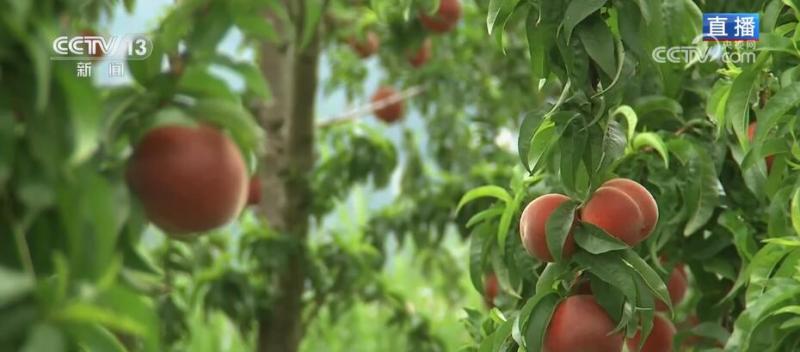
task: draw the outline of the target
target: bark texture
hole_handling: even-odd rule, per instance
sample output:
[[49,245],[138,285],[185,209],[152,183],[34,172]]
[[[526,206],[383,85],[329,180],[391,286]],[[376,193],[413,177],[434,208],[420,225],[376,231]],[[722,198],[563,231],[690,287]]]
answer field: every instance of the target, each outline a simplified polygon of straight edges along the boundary
[[287,0],[284,5],[288,10],[291,21],[285,21],[273,13],[267,16],[284,42],[266,43],[261,50],[261,68],[270,85],[273,96],[272,102],[260,110],[259,118],[267,138],[267,150],[263,160],[264,169],[261,173],[263,198],[260,209],[272,228],[294,239],[297,245],[290,255],[287,266],[278,279],[279,285],[276,298],[271,310],[259,319],[258,352],[297,352],[302,336],[302,299],[306,276],[305,244],[309,227],[312,194],[309,181],[314,162],[314,105],[317,87],[317,67],[320,53],[318,29],[307,46],[300,48],[296,39],[304,26],[305,1]]

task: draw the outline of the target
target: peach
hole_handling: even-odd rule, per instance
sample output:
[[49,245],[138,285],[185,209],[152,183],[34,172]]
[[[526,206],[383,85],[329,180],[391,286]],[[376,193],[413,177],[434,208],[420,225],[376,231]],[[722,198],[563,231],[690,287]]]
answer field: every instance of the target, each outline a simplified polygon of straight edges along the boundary
[[604,230],[610,235],[619,239],[631,246],[638,244],[642,239],[641,234],[644,228],[644,217],[639,207],[633,198],[621,190],[615,187],[609,187],[603,186],[596,190],[589,201],[586,203],[581,213],[581,221],[592,224]]
[[[571,198],[560,194],[546,194],[535,199],[528,204],[523,211],[520,220],[520,234],[523,245],[529,254],[542,261],[553,262],[554,260],[546,240],[546,223],[550,216],[557,207]],[[575,248],[574,240],[571,231],[568,235],[563,251],[563,257],[568,258],[574,252]]]
[[458,22],[461,16],[461,5],[459,0],[441,0],[438,9],[434,15],[430,16],[424,13],[420,14],[419,18],[423,26],[432,32],[437,33],[442,33],[450,31]]
[[641,333],[639,332],[632,338],[627,341],[627,344],[629,351],[649,352],[671,352],[673,349],[673,342],[676,329],[670,321],[660,315],[656,314],[653,321],[653,327],[650,334],[644,344],[641,350],[637,349],[641,339]]
[[350,38],[348,41],[349,44],[358,55],[361,58],[366,58],[372,55],[377,52],[380,45],[380,40],[378,36],[375,32],[367,32],[366,37],[362,39]]
[[234,219],[245,205],[248,185],[247,168],[238,148],[224,133],[214,127],[203,125],[196,127],[177,125],[169,125],[155,128],[147,132],[135,148],[127,166],[126,177],[129,187],[141,202],[147,216],[156,225],[171,235],[181,239],[183,234],[207,231],[225,224]]
[[[683,264],[678,264],[671,273],[667,286],[671,302],[674,305],[680,303],[683,299],[687,291],[688,281]],[[667,307],[662,301],[656,301],[656,309],[659,311],[666,311]]]
[[[374,94],[371,99],[373,104],[385,104],[380,107],[374,109],[374,114],[381,120],[387,123],[395,122],[403,117],[404,107],[403,101],[398,99],[398,92],[394,89],[387,86],[379,88]],[[394,100],[396,101],[389,102],[389,100]]]
[[616,178],[606,182],[601,186],[616,188],[624,192],[634,200],[638,206],[643,216],[644,226],[641,233],[641,240],[650,235],[658,220],[659,214],[657,204],[651,193],[647,189],[637,182],[626,178]]
[[408,61],[413,67],[418,68],[424,65],[429,59],[431,54],[431,50],[432,44],[430,38],[426,38],[415,51],[411,52],[408,56]]
[[618,333],[610,334],[616,326],[606,311],[598,304],[592,295],[575,295],[565,299],[555,309],[545,335],[544,352],[618,352],[622,350],[623,340],[622,334]]

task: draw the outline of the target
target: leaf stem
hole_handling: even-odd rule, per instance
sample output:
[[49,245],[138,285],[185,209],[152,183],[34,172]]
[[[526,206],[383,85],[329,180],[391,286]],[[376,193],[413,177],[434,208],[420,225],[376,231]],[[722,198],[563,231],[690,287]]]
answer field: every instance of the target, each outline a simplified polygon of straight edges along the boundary
[[29,247],[27,243],[26,238],[24,231],[21,226],[17,225],[13,225],[13,232],[16,244],[24,270],[31,278],[35,279],[36,276]]

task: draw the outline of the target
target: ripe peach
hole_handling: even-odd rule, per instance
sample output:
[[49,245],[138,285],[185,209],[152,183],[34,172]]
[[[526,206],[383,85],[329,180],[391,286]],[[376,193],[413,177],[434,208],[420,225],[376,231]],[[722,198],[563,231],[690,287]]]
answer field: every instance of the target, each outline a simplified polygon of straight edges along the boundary
[[592,294],[593,292],[591,286],[591,281],[585,276],[578,274],[576,274],[574,282],[573,281],[571,292],[574,294]]
[[429,60],[431,53],[431,46],[432,46],[430,38],[426,38],[417,49],[415,52],[411,53],[408,57],[409,62],[413,67],[418,68],[425,64]]
[[494,307],[494,300],[500,292],[499,282],[497,276],[493,273],[487,275],[485,280],[484,295],[484,301],[486,305],[490,309]]
[[627,346],[630,351],[649,352],[670,352],[672,351],[674,336],[676,333],[676,329],[670,321],[660,315],[656,314],[653,321],[653,327],[650,334],[644,344],[641,350],[636,349],[641,341],[641,334],[639,332],[632,338],[627,341]]
[[261,199],[261,184],[260,179],[257,174],[251,177],[249,182],[248,189],[247,205],[256,205],[260,203]]
[[185,238],[184,234],[207,231],[225,224],[237,216],[244,205],[247,195],[247,170],[239,149],[228,137],[216,128],[205,125],[194,127],[178,125],[170,125],[155,128],[147,132],[135,147],[127,165],[126,178],[130,188],[140,201],[148,218],[156,225],[171,235]]
[[556,307],[546,332],[544,342],[544,352],[620,352],[623,344],[623,337],[621,333],[610,334],[616,326],[606,311],[598,304],[592,295],[576,295],[567,298]]
[[[526,206],[523,211],[520,220],[520,234],[523,245],[529,254],[542,261],[553,262],[554,260],[546,240],[546,223],[550,216],[557,207],[569,200],[569,197],[559,194],[546,194],[535,199]],[[571,231],[568,235],[562,254],[564,258],[568,258],[575,251],[575,245]]]
[[642,239],[641,234],[644,228],[644,218],[639,207],[634,199],[618,188],[603,186],[596,190],[590,199],[585,205],[581,213],[581,221],[592,224],[604,230],[610,235],[619,239],[631,246],[638,244]]
[[640,235],[642,240],[650,234],[657,223],[659,214],[657,204],[651,193],[647,189],[637,182],[626,178],[617,178],[608,181],[603,184],[604,187],[611,187],[616,188],[622,191],[632,198],[638,206],[643,216],[643,220],[644,226]]
[[[671,273],[667,286],[671,302],[674,306],[683,300],[687,290],[688,282],[684,266],[683,264],[678,264]],[[667,307],[662,301],[656,301],[656,309],[659,311],[666,311]]]
[[437,33],[442,33],[450,31],[457,23],[461,16],[461,5],[459,0],[441,0],[437,11],[432,17],[424,13],[420,13],[420,20],[423,26],[432,32]]
[[[379,88],[374,94],[371,99],[373,104],[387,104],[374,109],[374,114],[381,120],[387,123],[395,122],[403,117],[404,106],[403,101],[399,98],[399,94],[393,88],[386,86]],[[388,102],[388,100],[397,100],[393,102]]]
[[366,58],[372,55],[377,52],[380,45],[380,40],[378,36],[375,32],[370,31],[366,34],[365,38],[360,39],[354,38],[350,38],[348,41],[349,44],[358,55],[361,58]]

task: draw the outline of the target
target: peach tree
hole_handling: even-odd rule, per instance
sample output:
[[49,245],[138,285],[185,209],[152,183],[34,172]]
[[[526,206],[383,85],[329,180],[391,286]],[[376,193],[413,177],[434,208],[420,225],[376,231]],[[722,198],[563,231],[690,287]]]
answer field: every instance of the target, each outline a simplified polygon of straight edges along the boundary
[[[0,106],[0,231],[9,241],[0,250],[0,346],[14,349],[144,351],[223,349],[273,351],[295,351],[322,309],[337,317],[356,301],[376,302],[392,313],[391,325],[403,331],[414,350],[443,350],[444,343],[433,332],[425,313],[410,309],[404,294],[378,280],[392,235],[401,245],[413,241],[425,266],[451,277],[458,276],[458,263],[441,249],[446,232],[455,230],[467,237],[466,216],[454,217],[453,206],[465,191],[482,183],[508,181],[511,169],[474,166],[475,157],[511,165],[514,155],[494,144],[497,135],[517,124],[511,113],[525,109],[527,71],[522,58],[492,79],[476,71],[506,66],[507,56],[485,48],[482,26],[464,26],[481,18],[479,7],[452,1],[440,15],[437,1],[228,1],[194,0],[175,2],[145,34],[152,42],[149,58],[126,62],[130,80],[118,85],[101,85],[89,78],[76,76],[74,61],[51,60],[53,40],[58,36],[109,35],[97,24],[114,16],[119,5],[132,12],[141,3],[98,1],[5,1],[0,22],[0,74],[4,94]],[[320,226],[355,184],[387,185],[402,153],[398,198],[375,214],[352,243]],[[248,205],[232,225],[211,229],[196,217],[206,197],[230,187],[176,191],[218,172],[207,141],[220,142],[236,165],[229,199],[243,201],[242,169],[248,178]],[[351,102],[368,100],[362,88],[367,74],[362,52],[375,51],[387,84],[401,93],[367,103],[366,109],[324,120],[315,107],[317,92],[344,89]],[[411,126],[402,131],[402,144],[394,145],[379,129],[359,118],[398,104],[421,109],[428,135],[424,145]],[[243,56],[221,48],[230,32],[240,32]],[[323,82],[316,72],[322,58],[330,59],[331,77]],[[506,82],[516,86],[512,105],[498,91]],[[217,74],[222,69],[243,85],[235,88]],[[441,287],[454,300],[463,295],[456,286]],[[464,66],[462,58],[479,55],[478,67]],[[198,130],[209,136],[203,144],[193,137]],[[80,59],[101,68],[100,57]],[[155,138],[156,151],[140,152]],[[194,165],[176,174],[171,165]],[[466,104],[485,100],[488,104],[463,109]],[[173,149],[199,143],[202,149]],[[175,215],[189,223],[167,222]],[[370,38],[377,36],[381,42],[377,50]],[[164,155],[184,155],[171,162]],[[392,119],[399,130],[406,123]]]
[[[296,351],[321,310],[338,317],[357,301],[375,302],[388,309],[415,351],[439,351],[446,345],[432,331],[426,313],[409,309],[404,295],[377,278],[391,253],[389,242],[414,243],[418,260],[433,270],[457,278],[458,265],[443,246],[445,236],[453,231],[470,242],[469,277],[492,309],[467,308],[465,324],[473,339],[467,350],[558,350],[570,341],[608,348],[658,347],[793,350],[800,340],[797,317],[800,289],[796,279],[800,226],[796,105],[800,97],[796,82],[798,5],[792,1],[584,0],[273,0],[245,1],[187,0],[174,3],[147,34],[154,44],[148,60],[128,60],[131,82],[107,87],[76,76],[71,64],[50,60],[53,37],[100,31],[97,19],[113,16],[115,1],[40,1],[4,1],[0,22],[0,231],[9,244],[0,248],[0,346],[14,349],[144,351],[221,349],[227,336],[238,336],[236,350]],[[247,172],[250,203],[231,225],[185,236],[154,225],[147,199],[127,185],[126,172],[132,153],[154,128],[212,126],[237,147]],[[752,56],[751,62],[722,62],[717,59],[658,64],[651,55],[656,47],[691,45],[699,34],[702,12],[759,12],[762,38],[753,48],[730,46],[717,50]],[[356,185],[387,186],[394,177],[398,196],[368,219],[353,242],[321,225]],[[349,102],[363,107],[347,112],[317,111],[317,95],[343,90]],[[564,196],[554,203],[523,216],[523,210],[535,199],[554,192]],[[243,56],[220,49],[230,31],[242,33]],[[364,90],[373,62],[381,73],[381,96]],[[658,220],[646,215],[647,199],[638,187],[612,186],[616,182],[641,185],[657,204]],[[525,244],[519,230],[534,225],[538,245]],[[239,78],[243,87],[234,87],[214,73],[221,69]],[[436,288],[456,298],[465,294],[450,285]],[[383,133],[398,130],[403,138],[397,146]],[[323,80],[317,70],[321,63],[330,67],[330,76]],[[374,111],[386,130],[366,120]],[[586,336],[563,335],[565,325]],[[419,112],[418,122],[407,118],[409,109]]]
[[[796,122],[798,92],[795,80],[797,7],[792,1],[727,2],[723,1],[496,1],[487,1],[485,22],[499,49],[527,58],[532,105],[518,127],[519,167],[508,184],[483,185],[464,194],[459,206],[484,198],[494,202],[470,218],[472,254],[470,272],[476,289],[482,291],[486,271],[498,276],[503,293],[497,307],[487,315],[471,310],[468,325],[475,338],[474,350],[527,350],[534,351],[621,350],[624,336],[629,350],[660,351],[722,349],[730,351],[795,350],[800,342],[797,326],[797,237],[800,233]],[[702,12],[758,12],[761,18],[760,39],[753,47],[724,43],[698,44]],[[626,239],[625,227],[637,228],[643,207],[629,191],[626,199],[608,185],[615,178],[631,179],[645,187],[657,202],[658,222],[650,235],[638,243]],[[653,56],[654,48],[694,45],[713,54],[684,61],[658,63]],[[722,61],[723,53],[752,58],[742,62]],[[547,192],[566,195],[556,200],[537,198]],[[531,233],[541,237],[538,246],[526,242]],[[595,306],[578,302],[575,297],[589,297]],[[580,319],[595,319],[594,326],[584,327]],[[528,46],[526,54],[511,51],[520,46]],[[573,317],[575,308],[585,313]]]

